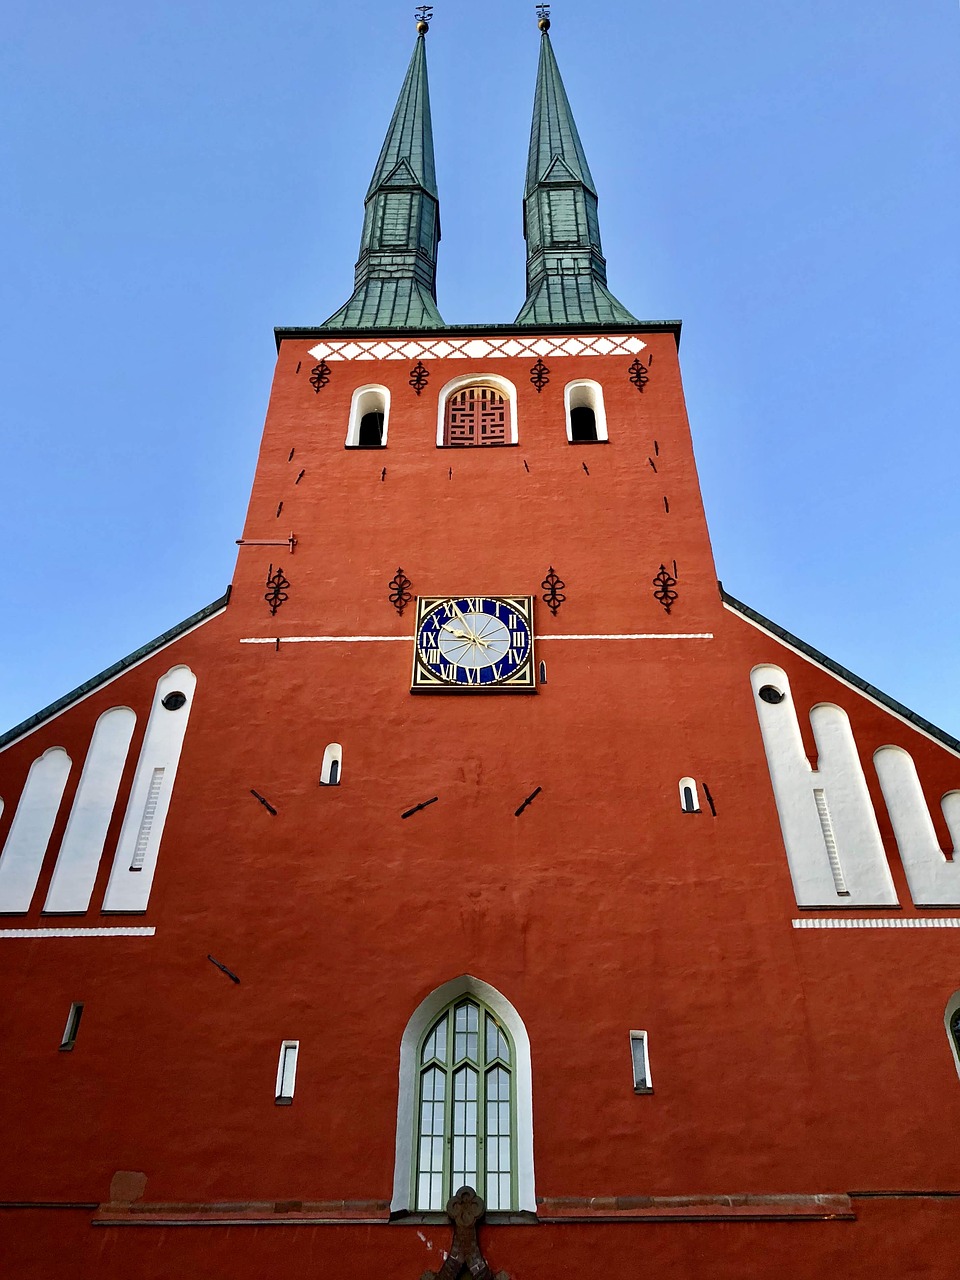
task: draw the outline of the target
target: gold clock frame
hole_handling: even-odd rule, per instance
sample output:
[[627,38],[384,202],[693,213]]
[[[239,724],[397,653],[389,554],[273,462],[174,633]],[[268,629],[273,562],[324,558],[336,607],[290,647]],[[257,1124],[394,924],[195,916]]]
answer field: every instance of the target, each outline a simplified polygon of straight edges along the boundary
[[[457,592],[444,595],[417,597],[411,693],[477,694],[516,693],[537,693],[534,618],[534,597],[530,595],[507,595],[472,592]],[[517,670],[504,680],[484,685],[467,685],[444,679],[425,663],[421,656],[419,643],[421,626],[427,616],[448,600],[492,600],[504,604],[521,616],[528,626],[530,635],[530,648],[527,657]]]

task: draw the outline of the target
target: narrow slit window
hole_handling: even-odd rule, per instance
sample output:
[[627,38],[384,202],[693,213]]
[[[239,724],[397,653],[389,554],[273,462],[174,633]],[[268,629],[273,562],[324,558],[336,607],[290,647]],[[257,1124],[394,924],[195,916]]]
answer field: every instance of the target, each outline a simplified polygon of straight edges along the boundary
[[67,1020],[59,1048],[63,1051],[72,1051],[75,1045],[84,1007],[83,1002],[75,1002],[71,1004]]
[[339,785],[342,772],[342,747],[336,743],[331,743],[326,748],[322,763],[320,779],[320,785],[331,786]]
[[547,684],[547,671],[545,661],[539,661],[539,683],[543,684]]
[[679,787],[681,808],[684,813],[701,813],[697,784],[692,778],[685,778],[680,780]]
[[633,1084],[635,1093],[652,1093],[652,1085],[650,1073],[647,1033],[643,1031],[630,1031],[630,1041],[633,1076]]
[[293,1102],[299,1041],[284,1041],[281,1046],[277,1074],[275,1100],[277,1105],[289,1105]]

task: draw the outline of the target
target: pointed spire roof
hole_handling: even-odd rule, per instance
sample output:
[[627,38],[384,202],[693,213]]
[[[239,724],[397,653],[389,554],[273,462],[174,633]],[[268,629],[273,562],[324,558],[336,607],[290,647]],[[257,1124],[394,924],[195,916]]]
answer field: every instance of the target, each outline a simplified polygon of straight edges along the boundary
[[525,194],[529,195],[557,162],[596,195],[596,189],[576,125],[547,29],[542,34],[527,170]]
[[637,323],[636,318],[609,292],[600,237],[596,189],[549,37],[549,19],[541,14],[539,25],[542,33],[524,197],[524,231],[527,244],[527,298],[516,320],[519,325]]
[[326,328],[438,328],[444,325],[436,305],[436,256],[440,233],[439,211],[425,46],[426,21],[420,20],[416,44],[365,199],[365,214],[353,296],[326,322]]
[[388,182],[398,167],[405,166],[426,191],[438,199],[426,58],[426,42],[424,36],[419,34],[389,127],[366,196],[368,200],[378,188]]

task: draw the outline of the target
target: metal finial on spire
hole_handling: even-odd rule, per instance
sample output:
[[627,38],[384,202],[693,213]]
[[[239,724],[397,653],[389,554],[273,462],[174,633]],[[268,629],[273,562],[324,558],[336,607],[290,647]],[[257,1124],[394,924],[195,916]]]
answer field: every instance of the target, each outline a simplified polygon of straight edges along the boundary
[[419,5],[415,11],[416,25],[417,32],[421,35],[425,35],[429,30],[429,23],[433,17],[433,5]]
[[536,6],[538,18],[538,27],[544,33],[550,29],[550,11],[551,5],[548,3],[538,3]]

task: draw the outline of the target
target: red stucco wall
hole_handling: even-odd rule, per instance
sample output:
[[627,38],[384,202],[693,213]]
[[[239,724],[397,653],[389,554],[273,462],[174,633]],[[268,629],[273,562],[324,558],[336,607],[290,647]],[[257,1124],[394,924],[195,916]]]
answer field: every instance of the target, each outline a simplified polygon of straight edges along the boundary
[[[89,916],[56,921],[39,914],[95,717],[109,705],[131,705],[140,717],[121,795],[128,787],[156,679],[178,662],[197,672],[198,685],[148,912],[127,922],[157,926],[155,938],[0,939],[0,1033],[4,1046],[2,1201],[105,1201],[114,1170],[145,1171],[150,1201],[389,1200],[392,1188],[400,1034],[419,1000],[448,979],[467,972],[502,991],[523,1017],[532,1046],[536,1183],[539,1196],[960,1191],[951,1136],[960,1124],[960,1084],[943,1029],[943,1006],[960,983],[960,930],[801,930],[748,679],[754,664],[772,660],[787,669],[798,707],[834,700],[851,715],[905,915],[915,916],[870,760],[876,746],[895,741],[913,753],[944,843],[938,797],[960,781],[960,759],[721,604],[703,515],[672,334],[646,333],[651,379],[641,396],[629,380],[630,357],[549,357],[551,382],[539,395],[530,383],[530,357],[477,364],[517,384],[520,445],[496,450],[436,449],[438,388],[474,368],[464,360],[430,361],[428,390],[414,395],[408,361],[332,362],[330,384],[314,394],[308,341],[283,343],[244,537],[298,537],[297,549],[242,547],[229,608],[0,754],[1,843],[30,762],[53,744],[66,747],[75,763],[32,911],[0,925],[117,924],[98,913],[123,810],[117,807]],[[518,1278],[586,1273],[722,1276],[953,1275],[938,1242],[957,1217],[951,1201],[855,1201],[856,1222],[487,1227],[490,1261]],[[400,1227],[169,1228],[90,1227],[91,1212],[0,1214],[17,1274],[265,1276],[288,1266],[330,1274],[419,1276],[449,1233]],[[288,636],[412,636],[414,607],[397,616],[386,584],[401,565],[418,593],[539,593],[551,564],[567,585],[557,618],[537,601],[537,654],[549,678],[535,696],[410,696],[411,643],[286,644]],[[582,376],[603,383],[611,443],[571,447],[564,436],[563,384]],[[351,392],[371,381],[393,392],[388,448],[378,452],[343,449]],[[289,1036],[301,1042],[294,1106],[272,1102],[278,1045]],[[627,1042],[631,1027],[649,1031],[654,1094],[633,1094]],[[676,783],[686,774],[708,783],[718,813],[681,814]],[[668,617],[653,596],[652,577],[676,559],[679,599]],[[290,578],[289,599],[272,618],[263,598],[270,563]],[[343,744],[343,785],[317,786],[323,748]],[[86,1002],[75,1051],[56,1052],[70,1001]],[[551,640],[600,633],[710,634],[713,639]],[[435,794],[439,802],[405,822],[399,814]],[[235,986],[206,959],[211,953],[241,977]],[[537,785],[543,790],[519,819],[513,811]]]

